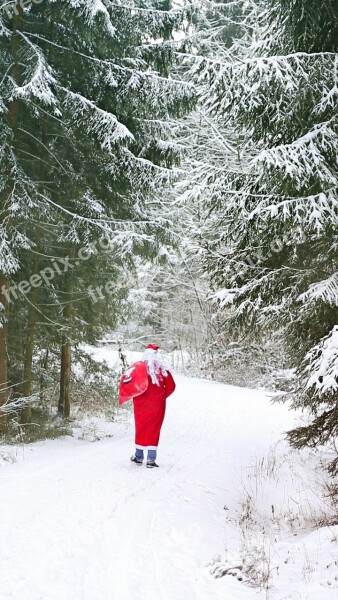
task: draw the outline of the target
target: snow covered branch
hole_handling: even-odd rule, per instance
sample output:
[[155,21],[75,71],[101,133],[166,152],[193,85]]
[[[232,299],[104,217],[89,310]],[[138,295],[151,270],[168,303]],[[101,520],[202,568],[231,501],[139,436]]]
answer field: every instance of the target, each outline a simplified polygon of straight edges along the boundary
[[313,284],[309,288],[309,289],[298,297],[298,300],[304,303],[307,301],[313,301],[320,300],[329,304],[333,306],[338,306],[338,272],[335,272],[328,278]]
[[80,94],[72,92],[65,88],[59,87],[65,94],[66,99],[65,104],[78,124],[83,124],[87,127],[88,131],[96,135],[103,149],[110,151],[115,144],[120,142],[134,139],[133,135],[126,126],[119,122],[115,115],[99,108],[96,104]]
[[335,325],[328,335],[321,339],[319,343],[311,349],[311,351],[306,355],[305,360],[306,365],[305,371],[308,375],[307,388],[314,388],[316,393],[320,396],[327,393],[332,394],[338,391],[338,325]]
[[57,105],[57,101],[52,89],[56,82],[50,67],[47,63],[41,50],[28,39],[29,38],[19,31],[21,37],[27,44],[31,50],[32,57],[28,57],[28,62],[35,57],[36,63],[35,68],[31,75],[30,80],[21,86],[19,86],[13,81],[14,90],[13,95],[16,97],[24,99],[32,97],[32,96],[48,106]]

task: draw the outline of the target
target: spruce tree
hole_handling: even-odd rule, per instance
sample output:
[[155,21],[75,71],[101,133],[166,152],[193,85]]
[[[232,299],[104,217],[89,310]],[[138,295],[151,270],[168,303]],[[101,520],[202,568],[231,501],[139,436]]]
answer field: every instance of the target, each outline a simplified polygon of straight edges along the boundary
[[[0,406],[8,400],[8,337],[9,319],[16,316],[15,298],[7,294],[14,283],[28,278],[27,265],[33,261],[23,260],[23,256],[37,250],[47,257],[49,246],[79,249],[103,235],[111,241],[119,260],[136,252],[155,252],[159,232],[165,231],[161,215],[149,215],[146,199],[171,177],[171,169],[179,160],[179,149],[170,139],[170,119],[184,113],[193,101],[192,87],[168,75],[173,59],[172,32],[186,23],[188,13],[185,9],[172,10],[170,2],[151,1],[123,3],[106,0],[69,0],[34,2],[3,2],[0,12],[0,256]],[[36,224],[43,229],[49,228],[39,241],[36,236]],[[29,340],[36,329],[31,314],[31,332]],[[73,284],[76,289],[77,270],[73,270]],[[48,255],[53,261],[62,249]],[[115,273],[113,268],[105,274],[108,279]],[[5,428],[5,417],[1,416],[0,427]],[[26,360],[31,360],[31,341]],[[60,302],[56,284],[55,299]],[[38,295],[44,296],[46,290],[39,290]]]
[[[293,396],[294,406],[308,409],[311,415],[309,425],[289,431],[289,440],[296,446],[322,444],[335,437],[338,431],[337,311],[338,283],[337,242],[338,207],[337,138],[338,12],[337,1],[261,0],[243,21],[247,32],[220,56],[210,54],[196,57],[193,72],[196,80],[204,85],[204,106],[221,126],[220,133],[233,130],[233,137],[220,136],[220,150],[225,139],[230,144],[218,177],[215,169],[208,182],[206,173],[197,173],[195,195],[205,193],[214,229],[205,243],[207,269],[223,306],[232,305],[227,320],[228,330],[259,331],[283,326],[290,362],[297,370],[297,388]],[[333,471],[338,467],[336,460],[330,464]],[[238,161],[234,151],[238,140]]]

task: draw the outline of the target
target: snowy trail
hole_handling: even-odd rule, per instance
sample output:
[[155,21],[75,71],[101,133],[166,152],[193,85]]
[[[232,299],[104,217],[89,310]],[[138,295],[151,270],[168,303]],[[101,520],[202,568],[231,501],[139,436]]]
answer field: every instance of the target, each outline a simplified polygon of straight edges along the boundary
[[229,545],[235,544],[227,527],[224,506],[231,512],[236,510],[237,496],[232,492],[237,485],[241,469],[251,465],[256,455],[268,450],[290,423],[290,414],[284,406],[271,404],[263,392],[236,388],[203,380],[177,377],[177,390],[168,403],[167,414],[162,431],[158,460],[161,468],[152,470],[137,466],[129,461],[133,448],[133,427],[131,423],[114,425],[114,438],[95,443],[66,439],[60,441],[40,443],[25,449],[24,461],[0,467],[0,528],[1,536],[0,559],[0,600],[188,600],[244,600],[266,597],[229,577],[213,579],[207,565]]

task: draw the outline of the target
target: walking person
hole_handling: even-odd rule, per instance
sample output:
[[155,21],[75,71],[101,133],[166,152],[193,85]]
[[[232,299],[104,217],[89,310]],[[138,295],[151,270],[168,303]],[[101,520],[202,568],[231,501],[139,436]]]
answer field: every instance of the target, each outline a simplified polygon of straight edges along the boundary
[[146,467],[151,468],[160,466],[156,463],[157,451],[161,429],[165,414],[166,406],[166,399],[174,392],[176,385],[170,372],[166,367],[158,353],[159,346],[152,344],[147,344],[142,360],[146,367],[148,381],[146,390],[139,395],[133,398],[135,425],[135,444],[136,448],[135,453],[131,458],[134,463],[141,465],[144,459],[144,451],[147,450],[147,460]]

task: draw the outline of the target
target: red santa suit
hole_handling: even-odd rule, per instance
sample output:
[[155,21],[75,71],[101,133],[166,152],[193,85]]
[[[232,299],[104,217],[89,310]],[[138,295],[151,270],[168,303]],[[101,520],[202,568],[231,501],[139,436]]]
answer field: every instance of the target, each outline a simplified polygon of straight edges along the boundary
[[158,445],[162,423],[164,419],[166,407],[166,400],[174,391],[176,386],[171,373],[167,370],[160,367],[155,372],[155,377],[148,373],[148,386],[145,392],[133,399],[134,407],[135,429],[135,442],[136,448],[142,449],[146,447],[149,449],[155,449]]

